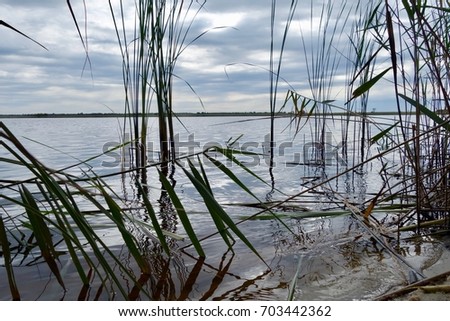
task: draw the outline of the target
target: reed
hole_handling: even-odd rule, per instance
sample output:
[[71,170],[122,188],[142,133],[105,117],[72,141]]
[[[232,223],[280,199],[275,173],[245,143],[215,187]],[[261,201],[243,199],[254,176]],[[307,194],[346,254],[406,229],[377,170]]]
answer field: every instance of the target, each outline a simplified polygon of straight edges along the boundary
[[[368,6],[359,1],[354,8],[346,8],[346,2],[335,11],[331,2],[324,2],[320,16],[316,46],[306,47],[306,35],[302,33],[301,38],[305,49],[304,56],[307,62],[311,93],[311,97],[306,97],[293,91],[289,91],[285,104],[292,102],[298,130],[308,124],[319,146],[325,146],[324,130],[333,120],[326,116],[326,108],[337,108],[346,111],[347,115],[341,123],[342,133],[342,155],[347,167],[356,172],[370,155],[371,146],[381,140],[399,148],[394,149],[400,160],[399,168],[404,188],[392,184],[386,169],[390,167],[382,157],[378,159],[383,165],[381,172],[388,187],[384,190],[382,199],[393,199],[388,195],[405,195],[404,199],[411,201],[406,195],[416,195],[415,201],[417,220],[423,219],[422,214],[436,208],[447,208],[447,196],[437,197],[445,194],[448,172],[445,160],[448,148],[448,63],[448,12],[441,1],[435,1],[431,4],[418,1],[403,1],[399,3],[387,1],[376,1]],[[383,128],[368,113],[371,89],[381,85],[384,79],[389,81],[395,94],[398,122]],[[332,21],[338,21],[345,26],[350,16],[360,17],[352,20],[353,25],[349,37],[348,53],[346,57],[348,81],[347,100],[344,106],[338,106],[330,95],[336,73],[339,69],[342,50],[334,51],[340,44],[339,40],[344,34],[346,29],[337,23],[333,25]],[[319,163],[324,163],[323,149],[318,148],[316,157]],[[368,128],[376,126],[381,131],[372,136]],[[348,159],[347,149],[353,149],[353,159]],[[390,66],[386,67],[384,56],[389,55]],[[302,126],[298,125],[302,121],[306,123]],[[401,144],[409,140],[411,144]],[[349,135],[355,138],[350,142]]]
[[[114,8],[112,1],[108,1],[123,61],[123,77],[125,93],[125,111],[130,121],[129,127],[132,133],[132,139],[134,146],[134,157],[131,161],[136,168],[143,168],[147,162],[147,138],[148,116],[152,106],[155,106],[158,114],[161,169],[166,176],[169,170],[169,162],[174,160],[173,131],[173,107],[172,98],[174,69],[179,56],[184,49],[191,22],[186,22],[187,16],[196,2],[172,1],[149,1],[138,1],[136,5],[134,25],[130,25],[126,18],[123,1],[119,2],[118,8]],[[124,128],[125,132],[128,128],[125,124]],[[143,176],[146,171],[142,171]],[[197,9],[201,9],[202,5]]]
[[[386,19],[386,29],[379,25],[370,30],[375,32],[378,45],[386,49],[390,56],[393,83],[396,95],[399,122],[398,126],[403,140],[414,137],[414,142],[403,149],[405,194],[416,194],[415,203],[416,207],[415,212],[419,226],[421,220],[431,216],[434,208],[448,210],[447,196],[438,199],[437,194],[446,195],[446,185],[448,173],[445,161],[448,149],[448,113],[438,114],[439,111],[449,111],[448,99],[449,95],[448,86],[448,43],[449,35],[448,26],[449,18],[448,13],[442,1],[423,2],[419,1],[403,1],[400,5],[384,1],[384,13],[378,12],[380,19]],[[412,111],[414,115],[411,119],[402,115],[402,111]],[[428,135],[420,135],[426,131]],[[430,174],[431,167],[435,170]],[[428,131],[434,127],[435,131]]]

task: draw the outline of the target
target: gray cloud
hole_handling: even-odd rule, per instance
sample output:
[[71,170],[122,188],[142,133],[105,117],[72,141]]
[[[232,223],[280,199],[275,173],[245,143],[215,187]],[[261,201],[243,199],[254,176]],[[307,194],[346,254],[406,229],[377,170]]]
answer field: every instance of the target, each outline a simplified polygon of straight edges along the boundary
[[[5,0],[0,5],[0,18],[18,28],[47,47],[48,52],[8,29],[0,26],[0,85],[0,113],[75,112],[108,112],[109,108],[118,112],[123,111],[123,98],[121,59],[107,2],[87,2],[88,16],[87,27],[89,51],[92,66],[87,65],[84,71],[85,55],[65,1],[57,0],[33,1],[21,1]],[[271,1],[232,0],[226,1],[209,0],[190,30],[189,42],[204,31],[209,31],[187,48],[177,63],[176,74],[181,79],[176,79],[175,98],[177,111],[203,111],[196,95],[203,100],[207,111],[227,110],[232,111],[250,110],[268,111],[270,24],[270,13]],[[300,1],[301,8],[297,10],[284,54],[282,77],[299,92],[310,96],[304,51],[298,22],[310,18],[309,3],[307,7]],[[278,1],[276,38],[275,47],[279,48],[290,1]],[[82,28],[84,27],[84,9],[82,1],[71,1]],[[317,40],[309,31],[304,33],[303,41],[307,48],[315,48]],[[334,44],[337,49],[346,47],[347,38],[343,34],[341,39]],[[336,73],[344,75],[346,57],[342,57],[343,64]],[[283,97],[288,84],[282,83],[279,88]],[[341,86],[340,91],[344,91],[345,80],[335,82]],[[313,1],[315,7],[320,5],[320,1]],[[185,81],[195,89],[195,95]]]

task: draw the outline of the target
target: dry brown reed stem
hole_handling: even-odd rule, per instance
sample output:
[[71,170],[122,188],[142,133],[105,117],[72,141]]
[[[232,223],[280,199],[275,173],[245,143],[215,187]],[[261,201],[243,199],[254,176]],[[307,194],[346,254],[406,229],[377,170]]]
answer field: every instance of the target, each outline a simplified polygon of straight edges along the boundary
[[439,283],[446,280],[450,275],[450,271],[448,271],[438,275],[413,283],[402,288],[386,294],[376,297],[373,301],[385,301],[392,300],[405,295],[423,286],[427,286],[433,284]]

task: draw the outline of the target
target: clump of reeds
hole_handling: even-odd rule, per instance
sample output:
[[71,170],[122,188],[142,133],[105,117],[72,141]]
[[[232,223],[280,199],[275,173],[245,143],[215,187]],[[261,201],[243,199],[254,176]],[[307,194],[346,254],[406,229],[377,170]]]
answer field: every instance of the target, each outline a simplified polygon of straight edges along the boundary
[[[123,1],[119,1],[118,9],[109,2],[119,45],[122,55],[126,115],[124,130],[131,129],[134,154],[132,159],[133,167],[126,171],[135,173],[132,184],[138,188],[138,199],[133,202],[146,220],[140,219],[116,191],[112,190],[105,180],[94,173],[90,177],[81,179],[66,174],[65,170],[55,170],[48,168],[33,156],[3,123],[0,128],[1,146],[10,154],[9,158],[1,158],[0,162],[26,169],[30,175],[30,180],[8,182],[0,195],[7,205],[17,207],[18,216],[8,215],[0,220],[0,244],[5,257],[5,265],[13,299],[21,299],[20,287],[16,281],[13,262],[15,257],[29,253],[33,249],[51,271],[65,294],[66,284],[60,266],[60,258],[63,252],[67,253],[74,265],[82,287],[78,299],[89,298],[88,292],[92,291],[94,284],[98,285],[96,300],[106,288],[109,300],[115,298],[116,291],[122,299],[134,299],[139,295],[152,299],[151,289],[147,290],[144,284],[152,280],[153,266],[145,248],[149,245],[138,238],[142,234],[151,241],[169,261],[173,250],[170,240],[181,239],[178,235],[164,228],[159,216],[155,209],[147,190],[147,168],[153,167],[162,186],[162,193],[173,206],[173,225],[181,224],[200,261],[206,256],[201,244],[211,236],[199,237],[192,227],[189,216],[168,175],[170,163],[183,172],[202,197],[217,231],[231,251],[236,238],[242,241],[254,254],[263,259],[215,197],[201,160],[200,155],[215,165],[217,169],[251,195],[255,197],[236,175],[217,159],[207,154],[211,149],[246,171],[252,174],[236,157],[240,152],[230,148],[212,147],[193,155],[186,156],[187,167],[175,156],[173,125],[174,114],[172,97],[174,71],[177,60],[189,44],[203,35],[197,35],[190,40],[188,36],[194,19],[205,3],[194,1],[141,1],[135,2],[135,20],[129,28]],[[106,220],[122,237],[128,254],[132,259],[131,268],[124,263],[118,254],[101,237],[91,219],[92,215]],[[154,105],[158,113],[161,160],[156,164],[148,164],[146,157],[148,114]],[[84,41],[69,1],[68,3],[81,39]],[[123,284],[129,282],[134,287],[130,292]],[[80,210],[79,197],[88,210]],[[25,244],[21,240],[25,234],[30,234]]]
[[399,122],[398,127],[401,140],[414,140],[402,149],[404,193],[408,195],[415,195],[414,199],[416,219],[419,224],[424,219],[433,219],[433,212],[449,212],[448,203],[436,195],[446,195],[448,175],[448,166],[445,160],[448,156],[448,144],[449,128],[448,124],[449,98],[449,67],[448,62],[449,52],[448,48],[450,16],[442,1],[422,2],[404,1],[396,6],[385,0],[383,9],[377,13],[387,21],[384,27],[373,28],[379,46],[385,48],[390,55],[392,79],[396,97]]

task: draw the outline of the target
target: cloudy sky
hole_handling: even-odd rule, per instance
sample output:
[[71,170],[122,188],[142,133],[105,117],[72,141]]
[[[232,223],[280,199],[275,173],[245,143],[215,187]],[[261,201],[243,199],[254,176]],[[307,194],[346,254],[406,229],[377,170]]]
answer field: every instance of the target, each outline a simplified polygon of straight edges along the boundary
[[[107,0],[86,0],[87,10],[87,22],[85,19],[82,0],[71,1],[82,28],[87,27],[89,53],[92,65],[85,67],[85,54],[72,20],[65,0],[2,0],[0,4],[0,19],[40,42],[48,51],[3,26],[0,27],[0,114],[42,113],[121,112],[124,108],[124,93],[122,83],[121,59]],[[177,64],[175,72],[180,79],[175,84],[175,110],[179,112],[254,111],[268,111],[270,27],[271,0],[208,0],[204,8],[197,17],[190,31],[191,40],[204,31],[210,31],[199,39],[184,52]],[[311,19],[311,0],[300,0],[297,8],[284,55],[282,73],[283,80],[278,91],[283,98],[289,87],[308,97],[312,96],[306,67],[311,58],[306,59],[305,52],[316,52],[318,39],[315,27],[319,24],[317,18]],[[348,37],[350,32],[348,28],[337,36],[334,44],[335,50],[332,58],[340,61],[328,99],[336,99],[336,104],[344,106],[348,79],[345,75],[348,57]],[[279,0],[277,8],[276,51],[279,45],[291,0]],[[392,94],[385,84],[373,92],[373,104],[370,108],[385,109],[384,98]],[[320,1],[314,1],[313,16],[318,16],[322,5]],[[134,0],[124,0],[131,15]],[[336,13],[341,2],[335,2]],[[184,81],[188,82],[196,92],[194,93]],[[203,100],[204,108],[200,103],[197,95]],[[116,5],[119,0],[112,0]]]

